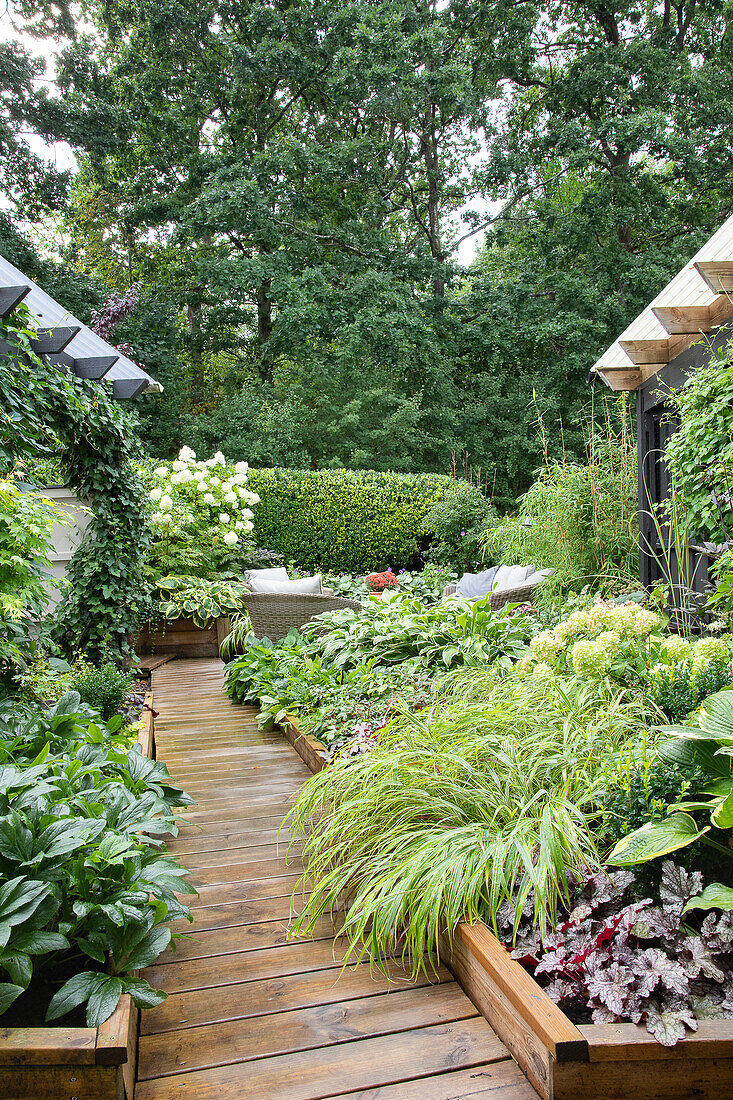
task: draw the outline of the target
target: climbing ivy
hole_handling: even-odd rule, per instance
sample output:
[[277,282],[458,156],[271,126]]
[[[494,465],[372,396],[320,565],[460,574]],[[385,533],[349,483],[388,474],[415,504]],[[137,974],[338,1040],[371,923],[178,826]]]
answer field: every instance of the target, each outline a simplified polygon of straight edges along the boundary
[[145,492],[131,462],[139,445],[132,427],[132,417],[113,400],[109,386],[78,379],[35,355],[30,344],[34,334],[28,310],[21,304],[8,317],[0,319],[0,374],[0,466],[10,470],[19,460],[42,457],[58,446],[72,488],[91,508],[91,519],[84,539],[68,568],[69,592],[58,608],[55,632],[62,647],[69,652],[84,651],[95,660],[107,649],[121,656],[129,650],[129,639],[145,610],[146,592],[143,569],[148,540],[145,516]]

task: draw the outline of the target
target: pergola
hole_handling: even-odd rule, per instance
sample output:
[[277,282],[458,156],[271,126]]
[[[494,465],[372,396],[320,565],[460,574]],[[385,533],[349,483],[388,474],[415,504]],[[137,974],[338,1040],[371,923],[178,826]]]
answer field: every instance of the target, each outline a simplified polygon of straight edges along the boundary
[[[636,392],[639,483],[640,578],[647,586],[662,576],[658,530],[652,518],[653,509],[670,495],[669,474],[663,458],[665,446],[677,426],[670,406],[669,393],[682,387],[690,374],[710,361],[716,350],[728,344],[733,337],[733,219],[732,215],[595,363],[590,374],[598,374],[612,390]],[[701,593],[707,585],[708,552],[698,548],[692,550],[686,573],[694,578],[692,587]]]
[[[8,261],[0,255],[0,317],[7,316],[20,302],[24,302],[38,327],[37,337],[31,342],[34,351],[52,364],[61,367],[79,378],[97,381],[103,379],[112,383],[114,398],[118,400],[130,399],[147,392],[162,392],[163,387],[137,365],[81,322]],[[8,350],[0,340],[0,354]]]

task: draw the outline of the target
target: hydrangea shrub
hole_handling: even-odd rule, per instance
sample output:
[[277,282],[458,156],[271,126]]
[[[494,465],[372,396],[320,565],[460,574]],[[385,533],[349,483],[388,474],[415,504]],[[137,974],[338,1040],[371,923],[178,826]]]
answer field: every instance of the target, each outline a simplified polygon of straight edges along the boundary
[[150,519],[153,534],[152,563],[158,573],[205,575],[228,570],[241,571],[243,555],[253,550],[253,506],[259,503],[259,496],[247,487],[249,464],[243,461],[230,466],[221,452],[206,460],[199,460],[190,448],[184,446],[170,466],[162,465],[147,473],[148,493],[153,510]]

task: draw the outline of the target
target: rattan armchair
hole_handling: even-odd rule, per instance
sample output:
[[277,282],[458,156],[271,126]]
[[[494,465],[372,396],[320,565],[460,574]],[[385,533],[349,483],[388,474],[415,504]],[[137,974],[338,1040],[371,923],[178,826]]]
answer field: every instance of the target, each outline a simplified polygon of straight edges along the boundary
[[[508,589],[495,591],[490,594],[490,601],[489,605],[491,610],[497,610],[508,603],[522,604],[531,602],[535,589],[546,577],[539,577],[531,583]],[[457,584],[448,584],[443,591],[443,598],[447,598],[456,594]]]
[[250,593],[243,596],[243,604],[249,614],[252,625],[252,632],[259,638],[266,637],[273,641],[281,640],[293,628],[300,630],[303,625],[322,613],[347,608],[360,609],[361,605],[358,601],[331,595],[280,593]]

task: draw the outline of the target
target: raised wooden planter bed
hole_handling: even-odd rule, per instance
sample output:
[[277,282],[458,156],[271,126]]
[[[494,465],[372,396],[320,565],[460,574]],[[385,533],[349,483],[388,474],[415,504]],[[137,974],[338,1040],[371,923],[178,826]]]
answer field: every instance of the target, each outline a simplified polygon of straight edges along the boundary
[[183,658],[218,657],[220,644],[230,631],[231,627],[229,616],[220,616],[219,618],[210,620],[205,627],[198,627],[191,618],[182,617],[174,620],[160,620],[149,624],[139,632],[135,639],[135,650],[140,655],[151,653],[160,654],[170,654]]
[[733,1097],[733,1021],[700,1021],[698,1030],[670,1049],[659,1045],[643,1027],[624,1023],[608,1025],[575,1025],[482,923],[457,927],[451,951],[446,951],[446,963],[469,996],[501,1038],[540,1095],[547,1100],[724,1100]]
[[[459,924],[450,945],[444,936],[440,953],[456,979],[508,1049],[543,1100],[733,1100],[733,1020],[700,1021],[698,1029],[672,1048],[663,1047],[642,1027],[631,1024],[575,1025],[484,924]],[[299,733],[296,719],[289,719],[280,728],[313,773],[327,766],[324,746],[314,738]]]
[[[96,1029],[83,1027],[0,1028],[0,1099],[5,1100],[133,1100],[135,1085],[139,1012],[128,995],[124,994],[112,1016]],[[154,757],[154,722],[152,694],[147,694],[138,741],[145,756]]]

